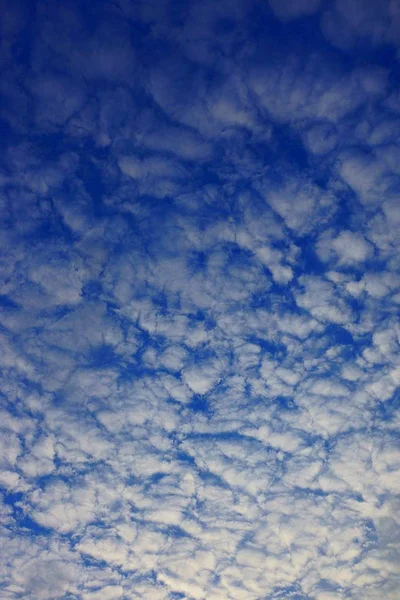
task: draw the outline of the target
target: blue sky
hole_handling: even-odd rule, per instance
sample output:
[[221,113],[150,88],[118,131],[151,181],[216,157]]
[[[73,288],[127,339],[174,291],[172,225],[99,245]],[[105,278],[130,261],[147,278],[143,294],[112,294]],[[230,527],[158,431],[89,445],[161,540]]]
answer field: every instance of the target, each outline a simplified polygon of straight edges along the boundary
[[400,8],[398,0],[205,0],[4,2],[1,9],[0,96],[1,157],[0,352],[0,598],[13,600],[398,600],[400,585],[400,322]]

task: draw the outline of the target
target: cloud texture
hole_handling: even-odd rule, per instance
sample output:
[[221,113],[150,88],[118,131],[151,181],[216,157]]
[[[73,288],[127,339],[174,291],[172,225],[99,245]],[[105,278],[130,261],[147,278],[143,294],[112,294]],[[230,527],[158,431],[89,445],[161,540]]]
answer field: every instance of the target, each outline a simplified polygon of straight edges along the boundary
[[6,600],[397,600],[400,586],[400,352],[400,201],[399,4],[394,1],[174,2],[21,2],[2,5],[1,112],[0,335],[1,339],[0,474],[0,596]]

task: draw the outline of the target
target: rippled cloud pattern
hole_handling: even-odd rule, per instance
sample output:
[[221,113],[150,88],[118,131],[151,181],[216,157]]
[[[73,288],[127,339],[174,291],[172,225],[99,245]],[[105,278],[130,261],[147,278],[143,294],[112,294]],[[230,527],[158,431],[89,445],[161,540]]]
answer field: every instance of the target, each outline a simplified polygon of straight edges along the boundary
[[60,2],[1,1],[0,154],[0,515],[0,598],[6,600],[396,600],[400,599],[400,6],[398,0],[203,0],[68,0]]

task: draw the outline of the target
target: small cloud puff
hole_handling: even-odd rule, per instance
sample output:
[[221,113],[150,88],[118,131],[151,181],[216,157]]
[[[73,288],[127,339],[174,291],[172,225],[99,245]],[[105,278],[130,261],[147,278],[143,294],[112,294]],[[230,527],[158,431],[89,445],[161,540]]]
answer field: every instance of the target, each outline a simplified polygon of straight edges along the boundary
[[332,232],[327,232],[321,236],[316,245],[317,252],[320,258],[325,262],[335,260],[340,266],[350,266],[365,262],[369,258],[373,255],[373,245],[369,242],[360,234],[345,230],[336,235]]

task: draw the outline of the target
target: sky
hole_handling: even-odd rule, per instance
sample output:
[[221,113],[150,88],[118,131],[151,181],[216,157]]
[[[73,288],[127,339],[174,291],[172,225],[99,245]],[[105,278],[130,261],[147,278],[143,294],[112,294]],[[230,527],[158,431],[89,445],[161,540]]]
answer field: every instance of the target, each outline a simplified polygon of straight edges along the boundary
[[1,0],[0,101],[0,524],[0,598],[10,600],[399,600],[400,576],[400,0],[37,0]]

